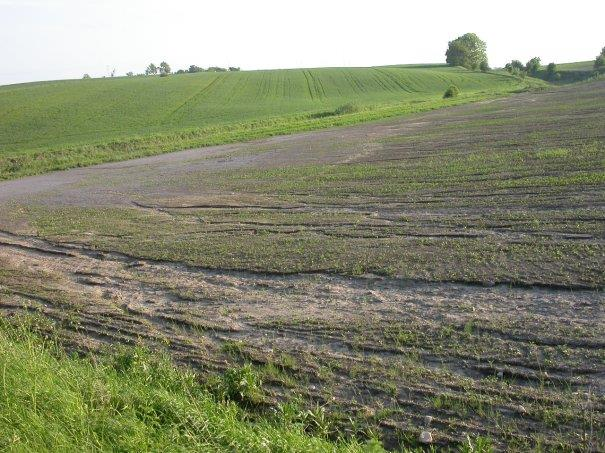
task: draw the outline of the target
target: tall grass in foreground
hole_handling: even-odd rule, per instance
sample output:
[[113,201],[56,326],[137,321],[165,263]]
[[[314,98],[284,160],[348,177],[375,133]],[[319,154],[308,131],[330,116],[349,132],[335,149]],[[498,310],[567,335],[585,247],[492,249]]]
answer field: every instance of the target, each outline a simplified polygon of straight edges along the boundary
[[139,349],[124,350],[96,361],[68,356],[52,343],[41,339],[25,328],[13,328],[0,321],[0,450],[5,451],[241,451],[251,452],[282,451],[382,451],[377,445],[362,446],[354,441],[336,443],[306,434],[298,424],[249,417],[245,411],[233,403],[217,400],[198,382],[194,373],[173,367],[167,359],[158,359]]

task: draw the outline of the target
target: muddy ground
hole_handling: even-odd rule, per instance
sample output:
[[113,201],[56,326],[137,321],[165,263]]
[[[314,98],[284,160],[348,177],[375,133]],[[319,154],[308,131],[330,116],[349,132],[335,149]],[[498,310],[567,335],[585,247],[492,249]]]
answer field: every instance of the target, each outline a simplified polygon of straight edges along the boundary
[[268,405],[294,400],[307,407],[324,406],[336,432],[364,436],[370,429],[381,432],[386,446],[413,445],[421,431],[429,428],[437,445],[452,446],[469,436],[488,436],[496,447],[524,451],[529,448],[605,450],[605,271],[605,160],[605,83],[599,82],[517,95],[513,97],[357,126],[183,152],[0,183],[0,312],[4,315],[40,313],[70,348],[91,352],[119,342],[168,349],[177,360],[209,375],[250,361],[264,380]]

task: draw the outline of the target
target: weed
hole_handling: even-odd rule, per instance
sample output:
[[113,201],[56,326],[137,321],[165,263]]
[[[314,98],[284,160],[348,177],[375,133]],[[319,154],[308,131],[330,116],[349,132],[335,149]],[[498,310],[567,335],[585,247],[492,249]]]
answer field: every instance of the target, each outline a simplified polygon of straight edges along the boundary
[[229,400],[235,401],[245,406],[251,406],[256,405],[261,402],[263,394],[262,389],[262,382],[257,373],[250,364],[246,364],[238,368],[232,368],[225,371],[222,380],[221,395],[225,398]]

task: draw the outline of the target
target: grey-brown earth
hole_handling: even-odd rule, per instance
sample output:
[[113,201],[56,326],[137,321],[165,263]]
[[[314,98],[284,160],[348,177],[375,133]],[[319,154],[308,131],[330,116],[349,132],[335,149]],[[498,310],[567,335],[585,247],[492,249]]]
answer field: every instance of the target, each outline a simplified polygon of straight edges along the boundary
[[54,323],[39,327],[56,331],[69,348],[95,352],[110,343],[140,344],[169,350],[176,360],[209,374],[250,361],[264,380],[269,405],[293,399],[308,407],[322,406],[341,433],[361,435],[372,429],[382,431],[386,445],[413,444],[431,415],[430,432],[435,443],[445,446],[463,442],[467,435],[489,437],[496,447],[523,451],[529,448],[600,451],[605,447],[605,304],[603,299],[605,234],[604,189],[605,83],[599,82],[542,92],[521,93],[513,97],[357,126],[183,152],[0,183],[0,313],[6,316],[33,312]]

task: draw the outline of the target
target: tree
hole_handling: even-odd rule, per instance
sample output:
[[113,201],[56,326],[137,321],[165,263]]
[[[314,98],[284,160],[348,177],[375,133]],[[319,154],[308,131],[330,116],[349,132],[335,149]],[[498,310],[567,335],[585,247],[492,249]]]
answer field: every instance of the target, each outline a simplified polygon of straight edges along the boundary
[[135,74],[131,71],[130,71],[126,73],[126,76],[129,77],[133,77],[134,75]]
[[161,75],[167,75],[171,73],[171,68],[167,62],[163,61],[164,62],[160,63],[159,70]]
[[235,71],[240,71],[240,68],[238,67],[229,67],[228,70],[232,72]]
[[600,54],[595,58],[594,65],[594,70],[600,73],[601,73],[605,72],[605,47],[603,47]]
[[594,63],[594,69],[599,72],[605,72],[605,55],[601,55],[597,56]]
[[203,70],[203,68],[199,67],[196,65],[190,65],[189,69],[188,70],[189,73],[193,73],[202,72]]
[[157,66],[153,63],[150,63],[148,67],[146,68],[145,73],[147,75],[153,75],[157,74],[158,70]]
[[553,62],[552,62],[547,65],[546,74],[546,76],[548,80],[554,80],[556,76],[557,72],[557,68],[555,63]]
[[535,76],[539,70],[541,65],[541,61],[539,57],[534,57],[527,62],[525,66],[525,69],[529,75]]
[[505,68],[509,73],[514,74],[522,74],[525,69],[525,67],[521,61],[517,60],[512,60],[511,62],[506,64]]
[[449,65],[456,66],[461,66],[466,68],[475,70],[479,68],[483,61],[487,64],[486,43],[479,38],[475,33],[468,33],[449,42],[447,51],[446,52],[446,61]]
[[488,72],[490,69],[489,65],[487,61],[482,61],[479,68],[482,72]]
[[91,76],[87,73],[85,74],[84,74],[82,78],[85,79],[91,79]]

